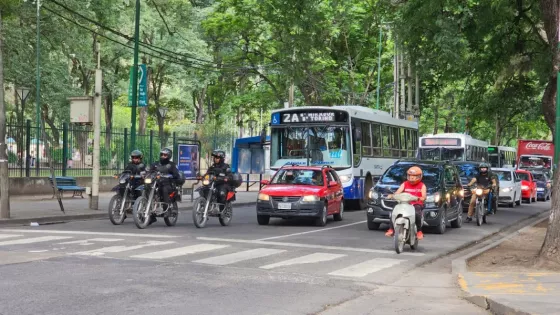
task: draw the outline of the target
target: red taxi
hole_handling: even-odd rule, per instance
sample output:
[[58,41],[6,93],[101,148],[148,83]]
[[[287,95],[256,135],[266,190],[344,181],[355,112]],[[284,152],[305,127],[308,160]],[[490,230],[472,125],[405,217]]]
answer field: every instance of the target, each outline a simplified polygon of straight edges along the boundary
[[335,170],[328,166],[319,167],[307,166],[284,166],[276,172],[271,180],[262,180],[260,184],[265,185],[260,191],[257,200],[257,220],[259,225],[267,225],[271,217],[289,218],[300,217],[313,217],[317,226],[325,226],[327,222],[327,216],[332,215],[335,221],[342,221],[344,208],[343,201],[343,190],[341,182]]
[[529,203],[536,201],[537,195],[537,182],[535,181],[531,172],[523,170],[516,170],[517,177],[521,180],[522,192],[522,198]]

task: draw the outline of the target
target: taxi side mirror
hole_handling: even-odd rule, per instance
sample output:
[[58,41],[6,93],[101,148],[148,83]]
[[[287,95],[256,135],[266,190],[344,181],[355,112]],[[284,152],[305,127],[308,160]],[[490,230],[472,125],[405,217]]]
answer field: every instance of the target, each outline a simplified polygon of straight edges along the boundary
[[336,186],[338,184],[337,181],[330,181],[328,184],[329,187],[334,186]]
[[269,185],[270,183],[270,181],[268,180],[261,180],[260,183],[262,185]]

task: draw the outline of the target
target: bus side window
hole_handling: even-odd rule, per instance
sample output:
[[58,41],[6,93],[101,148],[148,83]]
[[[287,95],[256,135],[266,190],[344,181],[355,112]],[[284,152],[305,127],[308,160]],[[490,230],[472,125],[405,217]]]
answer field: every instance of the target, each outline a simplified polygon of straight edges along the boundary
[[[362,138],[360,134],[360,137],[353,136],[352,138],[353,144],[353,158],[354,166],[356,167],[360,165],[361,161],[362,144],[361,141],[363,139],[356,139],[358,138]],[[355,131],[353,134],[354,135],[359,132],[361,134],[361,128],[355,124],[353,122],[352,127]]]
[[391,153],[390,138],[390,127],[386,125],[383,125],[382,128],[382,134],[383,152],[383,156],[386,157],[391,157]]
[[377,157],[379,157],[383,156],[382,147],[382,141],[381,126],[378,124],[372,124],[371,127],[372,133],[372,137],[373,155]]

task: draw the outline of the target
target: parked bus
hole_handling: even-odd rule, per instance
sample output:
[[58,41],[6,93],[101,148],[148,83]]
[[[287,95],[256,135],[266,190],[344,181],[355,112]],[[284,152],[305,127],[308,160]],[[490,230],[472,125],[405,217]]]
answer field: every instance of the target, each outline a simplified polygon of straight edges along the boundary
[[496,146],[492,146],[492,145],[488,147],[488,152],[489,160],[491,167],[498,168],[513,168],[516,163],[516,157],[517,151],[514,147]]
[[430,135],[426,135],[420,138],[418,157],[424,160],[439,160],[462,161],[488,161],[488,142],[472,138],[470,135],[455,133],[441,133],[443,134]]
[[329,165],[337,171],[344,188],[344,198],[353,208],[366,209],[368,191],[373,187],[375,180],[393,163],[400,158],[416,156],[418,137],[418,123],[414,121],[396,119],[386,112],[359,106],[346,106],[320,107],[310,106],[277,110],[272,112],[271,119],[270,167],[272,173],[287,164],[310,165]]

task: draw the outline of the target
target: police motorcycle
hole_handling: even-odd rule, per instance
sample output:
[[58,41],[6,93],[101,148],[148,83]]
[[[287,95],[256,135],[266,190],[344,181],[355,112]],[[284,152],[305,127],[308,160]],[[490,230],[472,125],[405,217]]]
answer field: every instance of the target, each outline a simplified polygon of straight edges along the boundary
[[[237,173],[233,173],[230,180],[223,169],[215,169],[210,171],[203,177],[197,175],[197,179],[202,182],[202,186],[199,187],[194,191],[199,193],[199,197],[195,200],[192,213],[194,225],[198,228],[204,228],[208,220],[208,217],[218,217],[219,221],[222,226],[227,226],[230,224],[232,217],[232,202],[236,200],[236,193],[235,188],[239,187],[242,181],[241,175]],[[227,192],[224,204],[218,202],[218,190],[216,186],[230,182],[232,185],[233,190]]]
[[[483,223],[487,223],[487,214],[491,214],[492,205],[493,191],[490,184],[486,186],[478,185],[473,187],[473,193],[476,194],[476,198],[475,211],[474,215],[476,219],[477,226],[481,226]],[[484,195],[484,190],[489,190],[490,190],[487,196]]]
[[[150,217],[153,215],[157,217],[163,217],[164,221],[167,226],[175,226],[178,219],[178,207],[177,202],[182,202],[182,184],[178,185],[175,184],[170,174],[163,174],[157,171],[148,171],[144,178],[144,185],[140,186],[136,189],[142,191],[142,195],[135,200],[133,208],[133,218],[136,226],[140,229],[146,228],[150,223]],[[173,188],[169,196],[170,203],[166,203],[161,200],[160,193],[160,189],[163,181],[170,181]]]
[[108,207],[108,213],[110,222],[115,225],[119,225],[123,223],[126,218],[126,213],[132,211],[133,205],[136,198],[138,197],[139,193],[136,189],[141,183],[143,172],[139,175],[132,175],[132,172],[127,170],[120,174],[120,176],[117,175],[113,176],[119,180],[118,184],[111,189],[117,193],[110,199]]
[[398,204],[392,209],[391,219],[393,223],[394,231],[394,245],[396,253],[399,254],[404,251],[404,245],[406,244],[410,245],[411,249],[414,250],[418,247],[417,231],[415,212],[415,207],[409,203],[417,200],[419,198],[408,193],[402,193],[393,195],[394,200],[398,201]]

